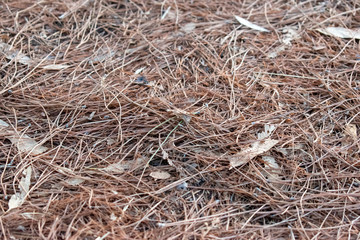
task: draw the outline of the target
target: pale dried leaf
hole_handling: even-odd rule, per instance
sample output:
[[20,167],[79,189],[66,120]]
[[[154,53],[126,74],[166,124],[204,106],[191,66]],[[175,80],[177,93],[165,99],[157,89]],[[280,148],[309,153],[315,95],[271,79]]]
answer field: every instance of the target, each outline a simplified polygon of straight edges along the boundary
[[30,212],[25,212],[21,214],[21,216],[27,219],[33,220],[36,221],[40,219],[41,218],[41,214],[40,213]]
[[115,142],[116,144],[116,140],[110,138],[108,139],[107,140],[107,145],[109,146],[114,144]]
[[40,68],[47,70],[60,70],[65,69],[71,66],[64,64],[52,64],[50,65],[43,66]]
[[4,134],[13,144],[15,144],[20,152],[24,152],[29,153],[32,155],[37,155],[42,153],[46,151],[48,149],[45,147],[40,145],[34,140],[27,135],[25,134],[20,135],[12,129],[10,127],[7,123],[1,120],[0,121],[0,129]]
[[110,220],[114,221],[118,219],[118,217],[112,212],[110,216]]
[[100,48],[96,54],[95,52],[95,56],[91,57],[88,62],[91,64],[102,62],[113,57],[114,56],[116,52],[108,48],[107,48],[103,47],[105,48]]
[[347,124],[345,127],[345,129],[344,133],[349,136],[353,138],[353,139],[357,139],[357,128],[355,124]]
[[21,196],[21,194],[19,193],[14,193],[16,194],[12,195],[8,203],[9,209],[10,210],[14,208],[16,208],[22,205],[24,200]]
[[14,134],[12,135],[14,136],[8,137],[11,142],[16,145],[19,151],[22,152],[29,153],[32,155],[37,155],[47,151],[48,148],[43,146],[39,145],[39,143],[25,134],[19,135],[17,133],[13,132]]
[[262,27],[250,22],[250,21],[247,20],[241,17],[235,15],[236,20],[241,24],[252,29],[263,32],[271,32],[265,28]]
[[[274,157],[270,156],[263,156],[262,159],[265,163],[265,170],[267,170],[263,173],[270,181],[271,182],[275,182],[281,180],[281,169]],[[276,185],[277,187],[281,187],[283,185]]]
[[169,156],[167,152],[164,150],[162,150],[162,158],[165,160],[167,160]]
[[162,91],[164,91],[164,87],[160,84],[155,82],[156,81],[152,81],[147,84],[145,85],[147,86],[157,88]]
[[259,133],[257,134],[258,140],[262,140],[268,137],[270,137],[271,133],[276,129],[275,125],[271,125],[265,124],[264,128],[264,132]]
[[20,192],[18,192],[11,196],[11,197],[8,204],[9,208],[9,210],[15,208],[20,207],[23,203],[30,189],[31,179],[32,169],[30,165],[28,168],[23,171],[23,174],[26,175],[22,177],[19,183],[19,186]]
[[278,172],[280,171],[280,167],[276,161],[274,157],[270,156],[263,156],[262,158],[265,162],[265,169],[270,169],[274,171],[274,172]]
[[75,186],[79,185],[85,181],[84,179],[78,178],[70,178],[64,181],[65,183],[70,185]]
[[155,179],[167,179],[171,177],[171,176],[168,172],[162,171],[154,171],[156,172],[151,172],[150,175],[152,177]]
[[191,33],[196,27],[196,24],[194,23],[188,23],[184,25],[181,29],[183,31],[187,33]]
[[276,145],[279,141],[277,140],[267,139],[263,141],[258,141],[253,144],[252,145],[252,146],[247,148],[243,150],[239,153],[229,158],[231,167],[229,168],[233,168],[244,164],[248,162],[255,157],[261,154],[266,152]]
[[296,29],[295,29],[288,27],[283,30],[283,34],[284,32],[285,34],[282,39],[281,42],[286,45],[291,45],[291,42],[296,39],[299,39],[301,37]]
[[5,55],[7,59],[12,60],[14,60],[25,65],[31,65],[32,63],[32,59],[27,56],[19,51],[14,49],[12,49],[12,46],[8,44],[1,42],[0,43],[0,52],[1,52]]
[[268,54],[267,53],[268,58],[273,59],[271,58],[276,58],[280,52],[281,52],[285,50],[285,46],[283,45],[282,45],[278,47],[273,51]]
[[130,169],[130,168],[129,164],[128,164],[121,162],[117,162],[119,163],[115,163],[111,164],[105,168],[101,169],[109,173],[122,173],[126,170]]
[[326,27],[328,28],[315,29],[318,31],[326,35],[342,38],[349,39],[360,39],[360,29],[349,29],[341,27]]

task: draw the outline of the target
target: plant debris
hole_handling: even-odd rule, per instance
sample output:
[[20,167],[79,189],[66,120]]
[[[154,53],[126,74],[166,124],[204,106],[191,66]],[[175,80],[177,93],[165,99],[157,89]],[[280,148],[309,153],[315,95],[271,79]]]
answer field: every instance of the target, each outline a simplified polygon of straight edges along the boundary
[[357,239],[360,232],[359,216],[360,158],[359,128],[360,124],[360,102],[359,1],[261,1],[199,0],[195,1],[93,0],[62,1],[6,0],[0,6],[0,239],[294,239]]

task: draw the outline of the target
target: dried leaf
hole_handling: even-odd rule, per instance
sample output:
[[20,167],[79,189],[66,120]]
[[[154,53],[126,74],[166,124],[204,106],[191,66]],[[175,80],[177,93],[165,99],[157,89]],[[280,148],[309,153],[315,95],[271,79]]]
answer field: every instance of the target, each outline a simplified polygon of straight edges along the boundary
[[264,132],[259,133],[257,134],[258,136],[258,140],[262,140],[268,137],[270,137],[271,133],[276,129],[275,125],[271,125],[265,124],[264,128]]
[[98,50],[95,56],[91,57],[88,62],[91,64],[102,62],[113,57],[114,56],[116,52],[112,50],[107,47],[103,47]]
[[0,121],[0,130],[5,133],[6,137],[14,144],[15,144],[20,152],[24,152],[29,153],[32,155],[37,155],[47,151],[47,148],[43,146],[39,145],[39,143],[25,134],[18,134],[17,132],[10,128],[10,126],[5,122],[1,120]]
[[167,152],[164,150],[162,150],[162,158],[165,160],[167,160],[169,156]]
[[196,27],[196,24],[194,23],[188,23],[184,25],[181,29],[183,31],[187,33],[191,33]]
[[14,49],[13,50],[11,45],[1,42],[0,43],[0,52],[1,52],[5,55],[7,59],[12,60],[14,60],[25,65],[31,65],[32,63],[32,59],[29,58],[29,57],[17,50]]
[[32,169],[30,165],[28,168],[23,171],[24,176],[21,179],[19,185],[20,192],[18,192],[11,196],[11,197],[8,204],[9,208],[9,210],[15,208],[19,207],[23,204],[28,193],[30,189],[31,179]]
[[263,156],[262,158],[265,162],[265,169],[270,170],[274,173],[269,175],[269,176],[271,175],[273,179],[274,178],[278,179],[281,172],[280,166],[279,166],[274,157],[270,156]]
[[235,15],[236,20],[241,24],[246,26],[252,29],[263,32],[271,32],[265,28],[262,27],[250,22],[250,21],[247,20],[241,17]]
[[63,64],[52,64],[50,65],[43,66],[40,68],[48,70],[60,70],[65,69],[71,66]]
[[239,153],[229,158],[231,167],[230,168],[230,169],[244,164],[248,162],[255,157],[261,154],[266,152],[276,145],[279,141],[277,140],[267,139],[263,141],[258,141],[253,144],[252,145],[252,146],[247,148],[243,150]]
[[19,135],[11,137],[8,139],[14,144],[15,144],[20,152],[24,152],[29,153],[32,155],[37,155],[47,151],[47,147],[42,146],[37,142],[33,139],[28,136],[29,135],[24,134],[23,135]]
[[[281,180],[281,176],[280,178],[281,173],[281,169],[274,157],[270,156],[263,156],[262,159],[265,163],[265,170],[268,170],[263,173],[270,181],[270,182],[274,181],[275,182]],[[278,184],[277,187],[281,187],[282,185]]]
[[109,173],[122,173],[126,170],[130,169],[130,166],[128,164],[121,162],[117,162],[119,163],[115,163],[111,164],[105,168],[101,169]]
[[168,172],[162,171],[154,171],[156,172],[151,172],[150,175],[152,177],[155,179],[167,179],[171,177],[171,176]]
[[322,33],[323,34],[335,37],[343,38],[348,39],[360,39],[360,29],[349,29],[341,27],[326,27],[328,28],[315,29],[318,31]]
[[108,140],[107,138],[107,145],[109,146],[114,144],[115,143],[117,142],[113,139],[109,138]]
[[355,124],[348,124],[345,126],[345,130],[344,133],[349,136],[350,136],[354,139],[357,139],[357,128]]
[[86,180],[79,178],[70,178],[66,180],[65,179],[64,183],[74,186],[76,186],[84,182]]
[[301,37],[296,29],[295,29],[288,27],[286,29],[285,27],[283,31],[281,31],[285,34],[284,35],[281,41],[281,42],[286,45],[291,45],[291,42],[296,39],[299,39]]

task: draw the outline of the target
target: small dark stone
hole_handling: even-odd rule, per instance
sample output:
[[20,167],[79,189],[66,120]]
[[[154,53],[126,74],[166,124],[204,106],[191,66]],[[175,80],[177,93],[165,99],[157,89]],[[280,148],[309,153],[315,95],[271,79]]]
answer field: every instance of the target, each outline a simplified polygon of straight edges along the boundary
[[149,83],[146,78],[145,76],[140,76],[133,82],[140,85],[147,85]]

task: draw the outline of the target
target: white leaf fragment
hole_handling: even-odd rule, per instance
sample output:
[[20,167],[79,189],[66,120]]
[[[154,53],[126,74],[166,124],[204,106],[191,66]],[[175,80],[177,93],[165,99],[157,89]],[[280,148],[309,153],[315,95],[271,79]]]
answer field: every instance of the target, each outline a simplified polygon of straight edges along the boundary
[[250,21],[247,20],[241,17],[234,15],[236,16],[234,16],[237,21],[241,24],[252,29],[263,32],[271,32],[265,28],[262,27],[250,22]]
[[136,75],[141,73],[142,71],[146,69],[146,67],[142,67],[142,68],[137,69],[134,74],[136,74]]
[[257,134],[258,140],[262,140],[268,137],[270,137],[271,133],[276,129],[275,125],[271,125],[265,124],[264,128],[264,132],[259,133]]
[[7,139],[8,139],[15,145],[16,145],[19,151],[22,152],[30,153],[32,155],[37,155],[42,153],[46,151],[47,149],[46,147],[42,146],[32,138],[25,134],[20,134],[11,128],[10,127],[7,123],[1,120],[0,121],[0,134],[3,132]]
[[126,170],[130,169],[130,168],[129,164],[128,164],[121,162],[117,162],[119,163],[114,163],[107,166],[107,167],[102,169],[102,170],[107,172],[110,173],[122,173]]
[[93,55],[95,56],[90,57],[88,61],[91,64],[102,62],[111,58],[114,56],[115,56],[116,52],[108,47],[102,47]]
[[264,160],[265,164],[265,168],[266,170],[270,170],[271,173],[269,175],[268,174],[269,178],[277,179],[279,178],[279,174],[281,174],[281,171],[280,167],[276,161],[274,157],[270,156],[262,156],[262,160]]
[[154,171],[156,172],[151,172],[150,175],[152,177],[155,179],[167,179],[171,177],[171,176],[168,172],[162,171]]
[[330,36],[342,38],[347,39],[360,39],[360,29],[349,29],[341,27],[326,27],[328,28],[323,28],[315,29],[318,31],[323,34]]
[[345,130],[344,133],[349,136],[353,138],[355,141],[357,138],[357,128],[355,124],[348,124],[345,126]]
[[70,178],[66,180],[65,179],[64,183],[74,186],[75,186],[79,185],[85,181],[84,179],[78,178]]
[[[264,176],[271,182],[277,182],[281,180],[281,169],[274,157],[270,156],[262,156],[262,159],[265,163],[265,170],[263,173]],[[274,185],[280,188],[283,185],[279,184],[276,184]]]
[[21,179],[19,185],[20,192],[18,192],[11,196],[11,197],[8,203],[9,209],[9,210],[15,208],[19,207],[23,204],[28,193],[30,189],[31,179],[32,169],[30,165],[28,168],[23,171],[24,176]]
[[181,29],[183,31],[187,33],[189,33],[193,31],[196,27],[196,24],[194,23],[188,23],[184,25]]
[[51,64],[49,65],[43,66],[40,68],[47,70],[60,70],[65,69],[71,66],[64,64]]
[[268,151],[273,147],[280,141],[277,140],[267,139],[262,141],[258,141],[252,144],[252,146],[245,149],[233,156],[229,157],[231,167],[230,168],[230,169],[244,164],[248,162],[252,159],[259,155]]

